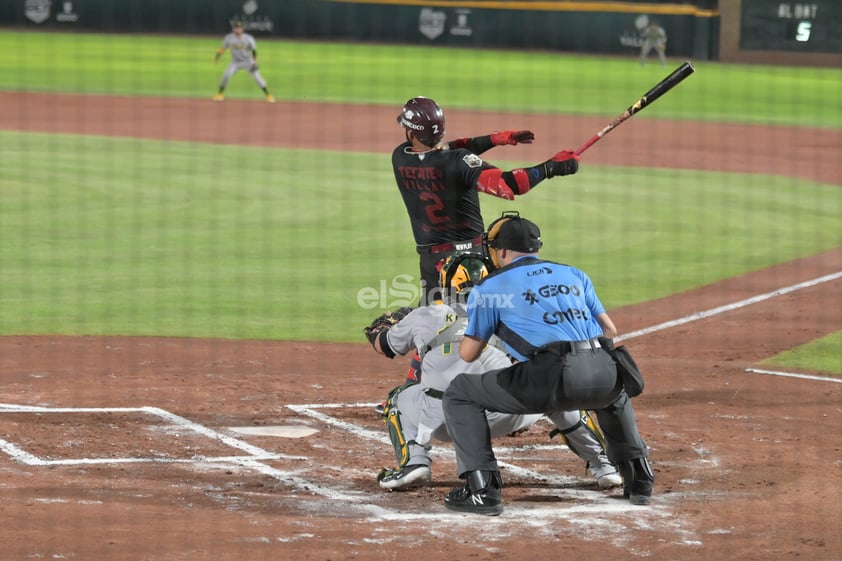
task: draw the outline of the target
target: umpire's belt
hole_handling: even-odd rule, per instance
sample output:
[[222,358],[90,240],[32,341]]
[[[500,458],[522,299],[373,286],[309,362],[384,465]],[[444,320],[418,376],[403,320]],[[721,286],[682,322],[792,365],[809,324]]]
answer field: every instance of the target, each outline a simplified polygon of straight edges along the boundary
[[431,388],[429,388],[425,390],[425,394],[433,398],[438,399],[442,399],[444,394],[444,392]]
[[420,245],[416,247],[419,254],[433,254],[458,251],[471,249],[482,244],[482,237],[478,237],[472,240],[451,242],[432,245]]
[[578,351],[594,350],[602,347],[597,337],[588,340],[578,341],[561,341],[550,343],[538,350],[545,350],[562,355],[570,353],[574,354]]

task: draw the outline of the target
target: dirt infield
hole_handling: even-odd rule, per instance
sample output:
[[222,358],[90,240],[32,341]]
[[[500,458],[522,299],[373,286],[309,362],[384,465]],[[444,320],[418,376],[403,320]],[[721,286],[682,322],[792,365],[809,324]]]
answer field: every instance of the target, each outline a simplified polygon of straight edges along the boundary
[[[426,557],[447,560],[648,558],[653,559],[842,559],[842,490],[842,384],[816,371],[803,378],[745,372],[767,357],[842,328],[840,301],[841,248],[653,302],[611,311],[647,376],[647,391],[634,402],[656,473],[656,494],[650,507],[631,507],[616,491],[602,492],[584,474],[580,460],[547,438],[546,424],[497,444],[505,481],[506,513],[493,519],[452,514],[442,507],[442,497],[456,483],[454,458],[446,445],[436,449],[433,487],[405,493],[384,493],[375,485],[374,474],[394,461],[382,424],[370,407],[403,378],[404,363],[378,357],[365,344],[325,345],[271,341],[215,341],[169,338],[66,337],[0,337],[0,559],[225,560],[265,559],[374,560]],[[1,94],[0,128],[231,143],[231,130],[252,130],[235,143],[376,151],[388,154],[398,137],[392,109],[332,105],[169,100]],[[683,136],[658,144],[658,133],[674,124],[651,120],[645,127],[631,120],[623,134],[641,140],[633,146],[607,136],[587,157],[593,163],[776,173],[839,183],[840,132],[799,129],[682,124]],[[602,128],[601,119],[459,112],[448,118],[450,137],[495,128],[532,127],[543,142],[518,153],[518,158],[547,157],[541,146],[565,146]],[[243,435],[232,427],[308,426],[320,431],[307,439]],[[360,120],[353,141],[326,125],[344,114]]]

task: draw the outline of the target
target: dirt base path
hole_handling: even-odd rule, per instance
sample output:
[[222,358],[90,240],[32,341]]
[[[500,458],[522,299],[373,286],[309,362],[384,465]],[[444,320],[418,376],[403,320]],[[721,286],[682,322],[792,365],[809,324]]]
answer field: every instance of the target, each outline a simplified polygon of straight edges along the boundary
[[[83,134],[267,146],[360,151],[387,154],[403,139],[395,120],[399,108],[359,104],[350,109],[340,104],[245,101],[223,101],[164,98],[114,97],[86,95],[19,94],[0,92],[0,129]],[[640,117],[627,121],[587,152],[586,162],[594,164],[766,173],[842,184],[838,155],[842,140],[842,131],[837,130],[675,121]],[[563,147],[577,148],[611,120],[602,117],[526,114],[455,110],[447,114],[448,139],[502,130],[527,128],[536,132],[536,144],[519,146],[516,151],[495,153],[495,157],[541,162]]]
[[[546,425],[497,444],[498,457],[504,462],[506,513],[495,519],[450,514],[440,501],[455,484],[455,463],[446,445],[436,449],[433,487],[405,493],[381,493],[373,478],[379,468],[394,462],[381,421],[371,409],[403,376],[405,363],[379,358],[367,345],[113,337],[0,337],[0,541],[4,559],[188,559],[192,560],[293,559],[378,561],[416,556],[474,560],[580,558],[837,560],[841,558],[842,460],[842,383],[745,372],[767,357],[842,328],[840,279],[811,282],[842,270],[842,248],[653,302],[611,311],[624,334],[674,322],[628,340],[648,379],[645,393],[634,401],[656,474],[656,495],[651,507],[632,507],[614,491],[600,492],[582,472],[582,463],[547,440]],[[395,143],[394,111],[373,107],[91,97],[1,94],[0,129],[28,130],[389,152]],[[587,155],[595,163],[765,172],[838,182],[839,133],[785,128],[682,124],[680,137],[671,122],[631,120]],[[549,154],[539,146],[571,146],[602,126],[600,119],[459,113],[449,121],[450,137],[494,128],[533,127],[541,141],[517,157],[541,159]],[[242,436],[231,427],[306,426],[320,431],[309,438]],[[332,125],[352,115],[354,143]]]

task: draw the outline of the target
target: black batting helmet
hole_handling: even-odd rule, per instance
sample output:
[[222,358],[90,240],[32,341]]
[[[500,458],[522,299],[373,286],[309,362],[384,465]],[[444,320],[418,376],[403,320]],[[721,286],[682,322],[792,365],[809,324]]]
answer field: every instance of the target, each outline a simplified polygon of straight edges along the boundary
[[428,146],[432,147],[438,144],[445,134],[445,117],[442,109],[433,99],[425,97],[414,97],[406,102],[397,120],[398,124],[411,131],[419,141]]

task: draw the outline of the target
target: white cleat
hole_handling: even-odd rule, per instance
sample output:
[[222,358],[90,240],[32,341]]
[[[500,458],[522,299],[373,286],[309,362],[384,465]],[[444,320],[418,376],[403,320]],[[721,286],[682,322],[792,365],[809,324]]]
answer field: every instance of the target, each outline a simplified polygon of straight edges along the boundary
[[431,470],[429,466],[417,464],[405,466],[399,470],[387,468],[382,470],[378,476],[378,480],[381,488],[390,490],[403,489],[424,486],[428,485],[431,481]]
[[589,469],[601,489],[605,490],[620,486],[622,485],[623,481],[617,469],[606,456],[600,454],[595,463],[597,465],[588,464]]

